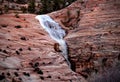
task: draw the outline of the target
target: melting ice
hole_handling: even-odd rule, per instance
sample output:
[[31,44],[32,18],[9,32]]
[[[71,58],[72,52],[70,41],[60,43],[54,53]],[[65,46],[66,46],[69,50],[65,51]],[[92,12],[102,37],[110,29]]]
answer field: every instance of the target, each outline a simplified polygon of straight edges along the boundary
[[50,37],[56,41],[57,42],[58,42],[62,51],[62,53],[67,62],[69,66],[71,66],[70,61],[69,63],[68,56],[67,47],[66,43],[63,38],[64,38],[65,34],[66,36],[65,32],[58,23],[53,20],[50,16],[46,15],[39,15],[35,17],[38,21],[39,20],[40,23],[43,28],[49,33]]

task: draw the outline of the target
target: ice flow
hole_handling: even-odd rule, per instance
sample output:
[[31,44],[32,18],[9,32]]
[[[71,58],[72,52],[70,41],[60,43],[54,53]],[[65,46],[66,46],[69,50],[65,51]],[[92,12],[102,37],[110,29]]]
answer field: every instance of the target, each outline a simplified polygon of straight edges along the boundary
[[71,65],[68,59],[68,55],[67,46],[65,40],[63,39],[66,34],[65,32],[58,23],[53,20],[50,16],[46,15],[38,15],[35,17],[38,21],[39,19],[39,21],[41,25],[49,34],[52,39],[59,43],[60,47],[60,48],[62,52],[63,57],[65,58],[70,68],[71,66]]

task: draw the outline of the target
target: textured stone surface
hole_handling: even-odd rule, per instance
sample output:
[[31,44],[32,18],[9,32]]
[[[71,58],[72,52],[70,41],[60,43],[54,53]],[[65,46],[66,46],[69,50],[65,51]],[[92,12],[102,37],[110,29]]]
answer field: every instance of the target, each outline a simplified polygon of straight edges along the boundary
[[[59,15],[55,13],[51,13],[50,15],[63,26],[65,26],[64,29],[66,29],[68,33],[64,40],[66,40],[69,47],[69,55],[72,65],[72,69],[86,78],[90,76],[94,76],[109,68],[113,67],[120,61],[118,60],[120,53],[120,1],[118,0],[88,0],[87,2],[83,3],[82,3],[78,1],[67,8],[64,9],[64,13],[61,9],[61,11],[58,11]],[[75,6],[71,8],[74,4]]]
[[67,34],[64,39],[65,39],[68,45],[69,49],[68,48],[69,54],[69,58],[72,64],[72,69],[76,72],[74,72],[68,67],[66,62],[62,56],[60,52],[55,52],[54,47],[55,41],[50,38],[47,32],[45,32],[43,28],[42,29],[38,21],[33,18],[37,15],[29,14],[21,14],[20,13],[19,18],[16,18],[14,14],[8,14],[0,15],[0,77],[5,78],[1,76],[6,76],[6,81],[9,80],[10,82],[15,80],[18,82],[86,82],[85,78],[92,76],[92,75],[95,76],[103,71],[116,65],[117,61],[118,63],[120,59],[120,7],[120,1],[118,0],[84,0],[87,2],[80,2],[80,0],[79,0],[74,3],[66,8],[49,14],[53,19],[59,23],[65,29]]
[[[61,53],[55,51],[54,48],[55,41],[51,39],[46,31],[41,27],[40,26],[39,22],[34,18],[37,15],[27,14],[23,14],[19,15],[19,18],[16,18],[14,14],[3,14],[5,15],[0,15],[0,75],[4,74],[8,81],[11,82],[15,80],[18,82],[59,82],[68,82],[72,80],[74,82],[75,82],[81,78],[83,77],[79,76],[70,69],[69,68],[65,60],[62,56]],[[20,81],[20,77],[22,80]],[[14,73],[17,72],[18,74]],[[10,75],[8,74],[9,72],[10,74]]]

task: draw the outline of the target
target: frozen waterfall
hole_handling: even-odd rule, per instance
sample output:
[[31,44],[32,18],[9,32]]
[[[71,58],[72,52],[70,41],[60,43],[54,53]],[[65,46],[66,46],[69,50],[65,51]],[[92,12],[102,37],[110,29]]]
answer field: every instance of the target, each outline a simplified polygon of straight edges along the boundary
[[46,15],[39,15],[35,17],[38,21],[39,19],[39,21],[41,25],[49,34],[52,39],[59,43],[60,47],[61,50],[63,55],[67,62],[70,68],[71,66],[71,65],[68,59],[68,55],[67,46],[65,40],[62,38],[67,34],[65,32],[58,23],[53,20],[50,16]]

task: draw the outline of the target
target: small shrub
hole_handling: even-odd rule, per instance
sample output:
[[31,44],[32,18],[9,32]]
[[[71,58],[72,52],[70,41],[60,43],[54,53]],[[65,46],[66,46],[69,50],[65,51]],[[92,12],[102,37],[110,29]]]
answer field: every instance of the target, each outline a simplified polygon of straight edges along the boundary
[[3,49],[0,49],[0,53],[2,50]]
[[77,19],[80,15],[80,10],[77,10],[76,12],[77,14]]
[[17,12],[15,15],[16,18],[19,18],[19,14]]
[[118,56],[118,60],[120,60],[120,53]]
[[39,66],[39,62],[36,62],[34,65],[34,67],[38,67]]
[[31,75],[29,73],[23,72],[23,76],[24,75],[29,77]]
[[9,48],[9,46],[6,46],[6,48]]
[[70,22],[71,18],[70,17],[70,11],[68,9],[67,13],[67,17],[66,21],[67,23]]
[[3,13],[3,11],[1,7],[0,9],[0,15],[4,14]]
[[16,3],[21,4],[26,4],[27,2],[27,0],[14,0]]
[[42,76],[40,76],[41,80],[44,80],[44,77]]
[[28,12],[27,11],[27,8],[25,7],[21,7],[21,11],[24,13]]
[[9,10],[9,7],[6,5],[4,5],[4,10],[6,14]]
[[24,20],[25,21],[26,21],[25,17]]
[[12,75],[8,72],[7,75],[8,76]]
[[3,50],[3,53],[7,54],[9,53],[5,50]]
[[0,75],[0,81],[6,78],[5,77],[4,75]]
[[43,71],[42,70],[38,70],[40,71],[37,71],[37,73],[43,75]]
[[80,3],[83,4],[84,2],[84,0],[80,0]]
[[28,6],[28,12],[33,13],[35,12],[35,0],[30,0]]
[[14,75],[17,77],[20,75],[16,72],[14,72]]
[[19,39],[23,40],[26,40],[26,38],[24,36]]
[[31,51],[31,49],[32,48],[28,47],[28,50]]
[[53,78],[50,76],[50,75],[46,77],[48,78]]
[[58,79],[61,79],[59,76]]
[[98,78],[97,77],[95,81],[92,82],[99,82],[97,81],[102,82],[119,82],[120,80],[120,74],[118,70],[118,72],[114,71],[116,72],[106,74],[104,78],[104,76],[102,76]]
[[22,28],[22,26],[21,25],[17,25],[17,26],[14,27],[16,28]]
[[20,55],[19,51],[16,51],[16,54],[19,55]]
[[21,81],[20,82],[22,81],[22,78],[17,78]]
[[19,48],[19,51],[23,51],[23,49],[21,48]]
[[71,30],[75,29],[71,26],[68,28]]
[[7,27],[9,25],[5,24],[1,24],[2,27]]
[[33,66],[33,63],[31,62],[29,62],[29,65]]
[[67,17],[70,17],[70,12],[71,11],[67,10]]
[[36,68],[32,71],[36,72],[40,70],[40,68]]
[[67,9],[66,16],[63,21],[60,21],[67,27],[68,27],[68,23],[69,23],[71,19],[70,16],[70,11],[68,10]]

